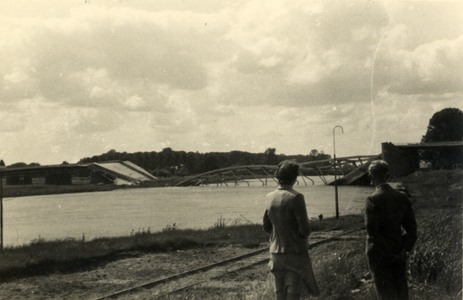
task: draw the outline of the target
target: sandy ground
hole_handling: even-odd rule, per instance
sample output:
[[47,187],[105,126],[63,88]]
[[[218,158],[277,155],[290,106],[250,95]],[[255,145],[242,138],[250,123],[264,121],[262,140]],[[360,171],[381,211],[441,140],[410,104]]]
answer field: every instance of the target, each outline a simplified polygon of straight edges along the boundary
[[149,254],[133,252],[120,254],[119,259],[96,268],[67,274],[62,273],[18,279],[0,284],[0,299],[82,299],[95,299],[112,293],[155,280],[155,279],[179,273],[252,251],[253,250],[236,246],[226,246],[228,247],[195,249],[186,251],[156,254]]

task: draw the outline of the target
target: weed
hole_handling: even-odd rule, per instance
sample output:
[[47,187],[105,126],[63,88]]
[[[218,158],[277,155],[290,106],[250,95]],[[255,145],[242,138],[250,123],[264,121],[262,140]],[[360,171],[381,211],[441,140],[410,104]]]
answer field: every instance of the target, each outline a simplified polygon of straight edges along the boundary
[[214,223],[215,224],[208,229],[224,228],[226,226],[226,222],[224,218],[223,219],[221,215],[220,218]]
[[177,223],[173,223],[173,225],[172,226],[168,225],[162,229],[162,232],[172,231],[177,229],[176,224]]
[[362,275],[367,271],[367,267],[364,253],[363,252],[363,244],[359,241],[348,241],[342,242],[336,248],[324,253],[319,251],[316,256],[313,256],[313,268],[321,293],[326,296],[347,295],[351,293],[351,291],[358,287]]

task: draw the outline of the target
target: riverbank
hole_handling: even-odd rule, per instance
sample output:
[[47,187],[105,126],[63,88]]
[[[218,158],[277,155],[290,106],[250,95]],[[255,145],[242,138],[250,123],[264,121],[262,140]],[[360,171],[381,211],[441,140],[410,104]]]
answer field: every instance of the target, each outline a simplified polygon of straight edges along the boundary
[[[32,196],[49,195],[76,193],[82,193],[107,191],[111,191],[121,189],[131,189],[148,188],[167,187],[174,186],[188,178],[189,177],[173,177],[169,178],[162,178],[152,181],[141,182],[140,185],[124,185],[104,184],[94,185],[96,184],[76,185],[3,185],[3,198],[12,198]],[[218,182],[208,181],[207,184],[215,185]],[[246,179],[253,179],[253,176],[247,176]],[[229,181],[228,184],[232,185],[234,181]]]
[[157,181],[145,183],[140,185],[119,185],[109,184],[95,185],[91,184],[85,185],[8,185],[3,187],[3,198],[11,198],[33,196],[77,193],[100,192],[111,191],[119,189],[130,189],[145,188],[170,186],[175,181],[168,179],[162,179]]
[[[181,177],[177,176],[166,178],[159,178],[154,181],[144,181],[137,185],[92,184],[78,185],[3,185],[3,198],[12,198],[32,196],[51,195],[78,193],[82,193],[106,191],[111,191],[121,189],[134,189],[147,188],[170,187],[174,186],[188,179],[195,178],[195,176],[185,176]],[[215,186],[222,185],[226,186],[245,185],[249,185],[249,182],[256,180],[256,177],[249,175],[242,175],[239,180],[229,177],[224,177],[225,181],[220,181],[218,177],[210,178],[206,180],[198,178],[195,183],[189,183],[182,186],[195,185],[206,185]],[[258,180],[263,183],[269,181],[272,185],[274,180],[271,176],[264,177],[263,175]],[[314,179],[307,179],[301,178],[301,185],[307,181],[310,185],[314,183]],[[317,181],[318,181],[318,175],[312,174],[311,176]],[[331,177],[327,173],[326,177]]]
[[[37,240],[29,246],[5,249],[0,256],[0,299],[86,299],[93,298],[145,282],[157,277],[175,274],[209,263],[248,252],[266,243],[267,238],[259,224],[228,226],[219,220],[208,230],[181,230],[168,226],[158,233],[136,232],[125,237],[101,239],[86,241],[84,236],[78,240],[70,239],[58,241]],[[438,172],[416,173],[400,179],[412,194],[419,228],[419,239],[409,258],[411,299],[461,299],[461,268],[462,256],[461,237],[462,171],[439,171]],[[324,244],[310,250],[314,269],[322,294],[318,299],[373,299],[374,289],[371,281],[367,275],[367,269],[364,257],[364,243],[362,239],[353,239]],[[267,266],[259,266],[244,272],[224,277],[172,295],[164,299],[272,299],[273,295]],[[343,226],[353,222],[363,222],[363,216],[341,216],[341,219],[311,220],[314,231]]]

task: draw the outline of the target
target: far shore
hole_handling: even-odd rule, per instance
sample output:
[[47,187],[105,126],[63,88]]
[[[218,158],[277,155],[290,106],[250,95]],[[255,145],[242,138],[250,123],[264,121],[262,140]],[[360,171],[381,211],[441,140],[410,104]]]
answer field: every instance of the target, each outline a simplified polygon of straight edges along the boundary
[[[11,198],[32,196],[61,194],[74,193],[103,192],[111,191],[121,189],[154,188],[171,187],[193,176],[180,177],[176,176],[168,178],[163,178],[153,181],[140,182],[140,185],[125,185],[103,184],[70,185],[4,185],[2,194],[3,198]],[[254,180],[255,178],[249,175],[250,176],[243,176],[238,182],[242,184],[247,180]],[[222,184],[218,183],[216,178],[214,178],[204,182],[204,184],[211,185]],[[226,180],[226,184],[231,186],[234,185],[234,180]],[[268,177],[262,177],[259,179],[273,181]]]
[[9,185],[3,186],[3,197],[5,198],[22,197],[44,195],[48,195],[72,193],[84,193],[93,192],[110,191],[120,189],[143,188],[159,187],[172,186],[181,180],[178,178],[167,179],[162,179],[147,183],[143,183],[140,185],[124,185],[104,184],[98,185],[94,184],[80,185]]

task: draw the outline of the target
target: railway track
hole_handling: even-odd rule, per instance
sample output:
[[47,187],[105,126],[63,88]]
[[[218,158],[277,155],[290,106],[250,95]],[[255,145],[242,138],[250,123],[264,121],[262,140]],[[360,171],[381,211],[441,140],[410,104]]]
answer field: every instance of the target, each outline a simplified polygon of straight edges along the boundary
[[[238,272],[260,265],[268,263],[269,258],[268,247],[263,247],[246,254],[234,257],[212,264],[204,266],[185,272],[165,277],[145,283],[107,295],[95,299],[95,300],[116,299],[154,299],[197,285],[207,282],[233,272]],[[335,241],[341,238],[345,237],[349,234],[364,229],[363,225],[354,224],[353,226],[349,226],[342,228],[334,228],[319,232],[315,232],[311,235],[309,249],[325,243]],[[359,237],[349,237],[353,239]]]

